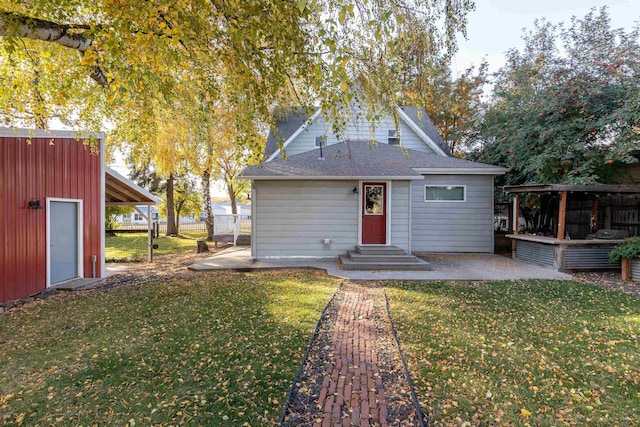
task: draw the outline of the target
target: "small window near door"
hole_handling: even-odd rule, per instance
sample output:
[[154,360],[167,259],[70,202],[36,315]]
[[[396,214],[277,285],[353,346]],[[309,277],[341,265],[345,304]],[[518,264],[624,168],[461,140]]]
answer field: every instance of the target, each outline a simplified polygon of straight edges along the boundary
[[425,202],[462,202],[466,201],[466,186],[431,186],[427,185],[425,188]]
[[317,136],[315,139],[315,147],[325,147],[327,144],[327,136],[325,135],[321,135],[323,136]]
[[389,129],[388,132],[388,138],[387,143],[390,145],[398,145],[400,144],[400,140],[398,136],[397,130],[393,129]]

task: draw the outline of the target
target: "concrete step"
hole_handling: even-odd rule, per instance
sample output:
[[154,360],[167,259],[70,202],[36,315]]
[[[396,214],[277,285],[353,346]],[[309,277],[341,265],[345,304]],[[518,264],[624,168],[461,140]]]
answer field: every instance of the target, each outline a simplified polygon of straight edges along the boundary
[[402,249],[395,246],[381,245],[356,245],[356,252],[363,255],[405,255],[405,251]]
[[416,270],[425,271],[433,270],[431,264],[417,257],[415,261],[409,262],[358,262],[354,261],[347,255],[340,255],[339,259],[341,268],[345,270],[394,270],[405,271],[409,270],[414,271]]
[[359,262],[379,262],[383,263],[388,262],[415,262],[416,258],[415,256],[405,254],[401,255],[390,255],[382,254],[366,255],[356,252],[358,251],[349,250],[348,253],[349,258],[354,261]]

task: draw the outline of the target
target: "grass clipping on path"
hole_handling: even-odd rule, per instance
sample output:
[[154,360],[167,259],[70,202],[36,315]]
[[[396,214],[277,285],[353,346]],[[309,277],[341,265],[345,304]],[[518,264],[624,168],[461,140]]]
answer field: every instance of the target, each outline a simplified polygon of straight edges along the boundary
[[0,378],[0,425],[263,425],[276,425],[289,389],[321,311],[336,288],[336,282],[313,272],[281,272],[275,273],[255,273],[188,274],[184,279],[121,288],[105,292],[91,291],[72,295],[66,294],[33,303],[0,316]]
[[387,289],[394,321],[423,407],[428,409],[436,425],[538,425],[640,425],[640,300],[622,293],[573,282],[526,281],[520,282],[398,284]]

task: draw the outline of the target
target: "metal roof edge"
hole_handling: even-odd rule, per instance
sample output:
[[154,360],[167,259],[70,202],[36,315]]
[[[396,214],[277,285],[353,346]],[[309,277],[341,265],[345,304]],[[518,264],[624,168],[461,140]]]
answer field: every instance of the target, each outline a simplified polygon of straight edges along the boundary
[[[160,203],[160,199],[156,196],[152,194],[142,187],[141,187],[129,179],[120,174],[113,169],[105,165],[105,174],[108,174],[130,187],[134,189],[150,199],[156,204]],[[139,204],[145,204],[144,202]]]
[[17,128],[0,127],[0,137],[32,138],[70,138],[79,140],[91,137],[104,140],[105,138],[105,134],[101,132],[89,132],[69,130],[41,129]]

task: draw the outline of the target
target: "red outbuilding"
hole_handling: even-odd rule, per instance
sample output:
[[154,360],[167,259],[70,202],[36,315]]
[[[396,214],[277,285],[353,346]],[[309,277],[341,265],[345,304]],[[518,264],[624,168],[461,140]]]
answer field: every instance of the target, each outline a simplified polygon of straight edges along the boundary
[[0,128],[0,303],[29,296],[43,291],[49,287],[79,279],[104,277],[104,217],[106,180],[110,182],[109,187],[117,186],[123,194],[116,198],[117,204],[154,203],[158,200],[136,185],[116,174],[107,172],[104,159],[104,138],[102,134],[81,135],[73,131],[52,131]]

